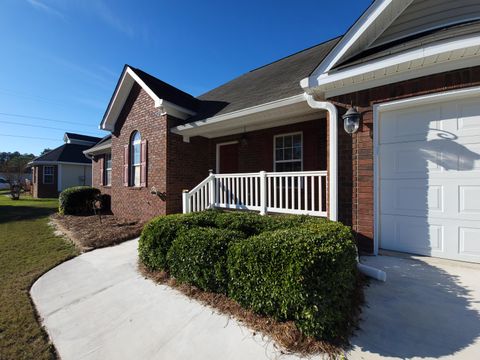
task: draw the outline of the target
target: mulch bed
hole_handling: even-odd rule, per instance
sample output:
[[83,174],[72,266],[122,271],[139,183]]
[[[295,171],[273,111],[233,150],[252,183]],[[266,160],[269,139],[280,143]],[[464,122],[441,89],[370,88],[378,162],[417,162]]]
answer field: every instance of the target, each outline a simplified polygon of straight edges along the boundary
[[[277,321],[272,318],[259,315],[242,307],[235,301],[222,294],[203,291],[194,286],[179,283],[165,272],[161,271],[150,271],[143,264],[139,263],[139,270],[145,277],[150,279],[157,283],[169,286],[204,305],[212,308],[220,313],[224,314],[233,318],[245,325],[253,331],[253,335],[259,334],[274,341],[275,346],[281,354],[294,354],[307,357],[320,354],[326,355],[329,359],[337,359],[342,357],[348,344],[344,343],[346,341],[335,343],[317,340],[312,337],[307,337],[300,332],[293,321],[281,322]],[[359,288],[355,300],[358,310],[363,302],[363,293]],[[356,324],[358,322],[359,310],[357,313],[352,315]]]
[[55,214],[51,216],[51,222],[57,232],[68,238],[83,252],[99,248],[111,246],[138,237],[143,229],[144,222],[133,220],[123,220],[113,215],[91,216],[79,216]]

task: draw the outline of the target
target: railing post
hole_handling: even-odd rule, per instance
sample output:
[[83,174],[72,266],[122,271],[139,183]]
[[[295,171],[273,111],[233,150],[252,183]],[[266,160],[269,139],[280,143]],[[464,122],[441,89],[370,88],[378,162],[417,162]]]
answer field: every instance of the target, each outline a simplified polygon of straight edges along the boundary
[[264,171],[260,171],[260,215],[266,215],[267,211],[267,201],[266,182],[266,172]]
[[216,196],[215,179],[215,174],[213,174],[213,170],[211,168],[209,171],[210,182],[209,180],[209,208],[214,208],[216,200],[215,201]]
[[187,190],[183,190],[182,195],[182,205],[183,213],[186,214],[190,212],[189,205],[189,191]]

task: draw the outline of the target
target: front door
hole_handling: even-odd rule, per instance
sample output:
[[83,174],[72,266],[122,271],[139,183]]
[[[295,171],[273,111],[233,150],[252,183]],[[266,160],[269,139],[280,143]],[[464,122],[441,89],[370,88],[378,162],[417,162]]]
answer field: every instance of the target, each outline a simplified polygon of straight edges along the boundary
[[234,173],[238,173],[238,141],[233,143],[219,144],[217,146],[217,173],[224,174]]

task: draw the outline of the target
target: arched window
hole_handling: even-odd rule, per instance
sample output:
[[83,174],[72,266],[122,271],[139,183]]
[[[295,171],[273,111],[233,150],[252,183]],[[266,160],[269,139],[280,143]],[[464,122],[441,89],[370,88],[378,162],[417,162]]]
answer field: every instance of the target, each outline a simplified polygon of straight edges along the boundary
[[136,131],[131,135],[130,148],[130,172],[131,170],[130,179],[130,185],[137,187],[141,186],[141,137],[140,132]]

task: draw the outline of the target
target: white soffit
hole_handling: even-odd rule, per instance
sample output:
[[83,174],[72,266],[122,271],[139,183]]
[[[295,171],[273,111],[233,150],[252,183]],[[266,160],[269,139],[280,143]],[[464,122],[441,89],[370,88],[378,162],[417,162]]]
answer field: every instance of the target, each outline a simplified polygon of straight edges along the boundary
[[113,131],[117,120],[129,95],[134,83],[138,83],[147,94],[153,99],[155,108],[159,108],[162,114],[160,115],[169,114],[180,119],[185,119],[195,114],[193,111],[176,105],[158,97],[130,67],[126,66],[122,74],[119,82],[103,119],[100,125],[100,129],[111,131]]
[[263,129],[295,123],[317,119],[322,117],[316,109],[312,109],[307,103],[304,94],[300,94],[292,97],[283,99],[225,114],[210,118],[189,123],[171,128],[171,132],[177,134],[184,136],[185,140],[194,136],[201,136],[211,138],[235,134]]

